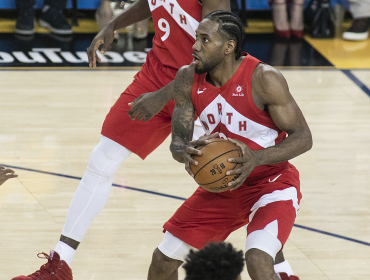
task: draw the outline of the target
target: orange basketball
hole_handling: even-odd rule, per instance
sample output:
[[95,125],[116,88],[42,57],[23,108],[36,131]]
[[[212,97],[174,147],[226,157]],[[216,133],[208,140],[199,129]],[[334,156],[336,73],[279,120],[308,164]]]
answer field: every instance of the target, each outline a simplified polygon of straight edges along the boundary
[[198,166],[190,164],[191,171],[193,172],[195,181],[204,189],[211,192],[218,193],[226,191],[231,188],[227,184],[231,181],[239,177],[240,174],[226,175],[226,172],[232,170],[240,168],[242,164],[228,162],[228,158],[238,158],[242,156],[241,150],[233,143],[227,140],[217,138],[215,139],[210,139],[208,144],[196,148],[201,151],[202,155],[193,155],[193,158],[198,162]]

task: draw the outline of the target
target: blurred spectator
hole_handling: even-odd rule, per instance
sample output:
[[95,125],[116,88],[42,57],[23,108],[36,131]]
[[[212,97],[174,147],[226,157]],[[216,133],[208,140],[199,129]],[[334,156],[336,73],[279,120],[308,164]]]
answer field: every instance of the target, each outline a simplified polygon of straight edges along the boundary
[[367,39],[369,35],[370,25],[370,0],[348,0],[351,14],[354,20],[351,27],[343,33],[343,39],[348,40],[359,41]]
[[186,272],[185,280],[236,280],[241,279],[240,275],[244,266],[243,251],[238,251],[229,243],[220,242],[222,243],[210,243],[201,250],[196,252],[191,250],[186,259],[186,263],[183,266]]
[[304,26],[303,21],[303,16],[304,0],[292,0],[290,7],[290,21],[289,23],[288,15],[287,4],[286,0],[271,0],[269,4],[272,4],[272,14],[275,34],[279,37],[289,39],[290,37],[303,38],[303,30]]
[[[61,35],[65,35],[72,34],[72,30],[69,24],[63,14],[63,10],[66,8],[67,0],[45,0],[44,5],[42,9],[41,16],[39,23],[42,27],[49,29],[53,33]],[[31,35],[35,33],[34,25],[35,11],[33,7],[37,0],[16,0],[16,6],[19,12],[19,13],[16,25],[15,32],[22,35]]]
[[16,175],[14,171],[10,169],[8,169],[2,166],[0,166],[0,186],[7,180],[11,178],[15,178],[19,176],[17,175]]
[[[304,12],[304,20],[307,25],[309,29],[310,35],[313,38],[333,38],[335,35],[335,22],[334,13],[329,0],[311,0],[307,6]],[[339,14],[336,20],[339,20]]]
[[99,31],[100,30],[113,18],[113,11],[111,7],[111,1],[109,0],[101,0],[101,3],[95,14],[95,18],[99,27]]
[[[97,22],[100,30],[114,17],[118,15],[121,11],[129,6],[134,0],[129,0],[125,2],[119,1],[101,0],[101,5],[97,10],[95,16]],[[126,30],[133,33],[134,38],[138,39],[142,39],[147,37],[148,31],[148,19],[139,22],[132,25],[133,26],[126,27]]]

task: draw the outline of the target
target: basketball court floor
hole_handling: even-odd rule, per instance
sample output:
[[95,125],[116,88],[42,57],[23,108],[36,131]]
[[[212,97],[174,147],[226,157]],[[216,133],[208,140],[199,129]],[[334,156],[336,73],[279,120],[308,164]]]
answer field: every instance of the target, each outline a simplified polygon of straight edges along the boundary
[[[101,126],[110,107],[130,82],[140,65],[140,53],[130,53],[125,58],[124,65],[110,61],[102,67],[92,70],[82,63],[74,66],[65,59],[72,57],[54,52],[64,62],[57,65],[45,51],[32,50],[32,48],[58,48],[58,45],[41,46],[42,40],[36,41],[36,45],[23,49],[14,43],[17,39],[7,28],[12,24],[3,22],[0,73],[0,164],[13,168],[20,177],[8,181],[0,187],[0,279],[10,279],[15,276],[33,273],[46,261],[35,256],[53,249],[59,239],[70,201],[85,170],[90,153],[99,140]],[[276,66],[287,79],[291,92],[302,110],[312,131],[314,142],[312,150],[291,161],[300,172],[303,197],[294,228],[284,249],[285,257],[301,280],[370,280],[370,51],[370,40],[362,42],[345,42],[340,39],[316,40],[306,37],[300,44],[299,55],[294,55],[296,42],[274,42],[269,28],[266,34],[254,34],[253,30],[248,33],[245,47],[251,54]],[[133,280],[146,279],[152,252],[162,240],[162,225],[198,186],[187,174],[182,165],[173,160],[169,151],[169,138],[144,161],[132,154],[117,171],[107,206],[93,223],[77,251],[72,267],[75,280]],[[89,44],[93,34],[75,29],[72,48],[66,50],[60,41],[59,48],[78,56],[76,46]],[[20,53],[24,51],[40,52],[46,62],[24,64]],[[244,249],[245,233],[241,228],[228,238],[238,249]],[[33,40],[47,36],[40,29]],[[241,279],[250,279],[245,268]],[[184,279],[184,271],[180,268],[179,279]]]

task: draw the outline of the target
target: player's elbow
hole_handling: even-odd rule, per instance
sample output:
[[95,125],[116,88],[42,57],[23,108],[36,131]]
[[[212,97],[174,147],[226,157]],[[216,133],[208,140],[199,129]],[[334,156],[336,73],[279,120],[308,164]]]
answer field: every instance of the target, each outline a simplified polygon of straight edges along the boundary
[[307,130],[303,133],[302,138],[304,141],[304,152],[306,152],[310,150],[312,148],[313,144],[313,140],[312,135],[310,130],[309,129]]

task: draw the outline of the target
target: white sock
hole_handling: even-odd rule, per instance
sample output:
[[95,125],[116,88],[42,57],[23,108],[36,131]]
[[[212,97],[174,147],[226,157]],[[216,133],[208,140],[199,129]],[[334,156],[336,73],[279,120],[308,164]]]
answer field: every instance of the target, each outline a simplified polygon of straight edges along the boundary
[[284,262],[277,264],[274,265],[275,274],[276,273],[284,272],[287,273],[288,276],[293,275],[294,275],[294,272],[293,272],[291,267],[288,261],[286,259]]
[[59,241],[56,246],[54,250],[56,252],[60,255],[60,259],[65,261],[70,267],[75,253],[77,251],[68,245],[60,241]]
[[[106,203],[112,186],[113,176],[117,169],[130,154],[131,152],[119,144],[102,135],[100,141],[92,153],[89,160],[86,172],[80,182],[69,207],[68,212],[62,233],[63,235],[79,242],[81,242],[87,231],[94,219],[103,209]],[[66,261],[70,265],[74,256],[75,250],[63,242],[58,242],[55,251],[59,253],[62,260]]]

